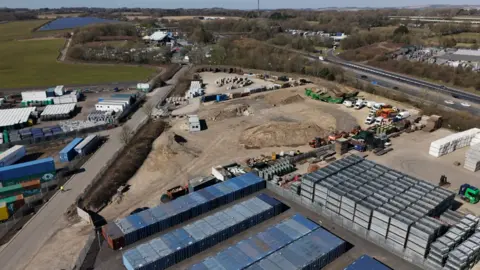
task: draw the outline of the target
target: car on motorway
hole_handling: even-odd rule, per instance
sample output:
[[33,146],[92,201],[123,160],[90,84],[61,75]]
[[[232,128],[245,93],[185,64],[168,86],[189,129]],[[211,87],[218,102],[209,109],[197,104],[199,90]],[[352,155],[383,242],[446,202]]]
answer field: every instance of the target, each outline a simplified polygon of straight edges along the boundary
[[463,102],[460,104],[465,107],[470,107],[471,105],[469,103]]
[[454,103],[454,102],[450,100],[446,100],[444,101],[446,104],[453,105]]
[[361,75],[361,79],[368,79],[368,76],[364,75]]
[[394,86],[393,88],[394,90],[398,90],[400,89],[396,86]]

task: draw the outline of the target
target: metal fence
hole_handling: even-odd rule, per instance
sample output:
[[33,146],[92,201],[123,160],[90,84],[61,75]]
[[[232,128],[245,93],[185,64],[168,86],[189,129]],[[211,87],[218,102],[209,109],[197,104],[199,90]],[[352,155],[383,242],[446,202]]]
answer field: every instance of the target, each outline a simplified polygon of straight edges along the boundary
[[310,200],[297,194],[290,189],[286,189],[274,184],[266,182],[267,189],[287,199],[295,202],[303,206],[325,218],[365,239],[385,249],[403,259],[424,269],[431,270],[437,270],[438,267],[429,264],[429,262],[424,258],[410,252],[406,252],[405,249],[399,249],[398,246],[394,246],[383,237],[378,237],[378,234],[370,233],[370,231],[335,213],[334,213],[323,206],[319,204],[315,204]]

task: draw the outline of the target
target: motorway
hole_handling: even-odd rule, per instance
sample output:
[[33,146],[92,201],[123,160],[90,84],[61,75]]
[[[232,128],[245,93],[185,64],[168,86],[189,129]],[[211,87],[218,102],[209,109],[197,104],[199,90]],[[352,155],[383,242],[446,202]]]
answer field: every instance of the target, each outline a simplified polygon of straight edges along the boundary
[[[423,99],[425,99],[433,103],[456,110],[469,112],[476,115],[480,115],[480,96],[465,91],[439,85],[413,78],[404,75],[386,71],[368,66],[351,63],[342,59],[335,55],[332,50],[329,50],[324,61],[330,64],[338,65],[349,71],[353,72],[358,80],[364,80],[368,82],[375,82],[377,85],[388,88],[397,88],[394,90]],[[310,55],[310,60],[318,60],[318,58]],[[470,106],[464,106],[460,104],[468,102]],[[454,102],[450,104],[445,103],[446,100]]]
[[[24,269],[25,267],[51,236],[55,233],[55,223],[62,218],[68,207],[73,204],[78,196],[83,193],[85,189],[101,171],[105,165],[107,160],[109,160],[119,151],[122,146],[119,134],[122,128],[118,128],[108,131],[109,139],[84,165],[85,172],[73,176],[64,186],[67,192],[63,193],[57,192],[35,215],[10,241],[1,248],[0,255],[1,269]],[[161,102],[168,96],[177,82],[179,77],[188,69],[184,66],[180,71],[175,74],[165,87],[155,89],[150,98],[150,102]],[[140,108],[126,124],[130,126],[133,130],[137,130],[142,122],[147,121],[147,115]]]

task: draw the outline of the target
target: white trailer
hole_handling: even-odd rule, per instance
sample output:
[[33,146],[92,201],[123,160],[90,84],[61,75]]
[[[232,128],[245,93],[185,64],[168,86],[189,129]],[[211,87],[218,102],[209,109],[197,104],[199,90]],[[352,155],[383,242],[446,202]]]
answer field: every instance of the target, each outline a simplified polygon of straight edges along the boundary
[[76,152],[80,155],[84,156],[90,154],[98,145],[100,141],[100,137],[96,135],[89,135],[79,144],[74,148]]
[[13,164],[22,158],[26,155],[26,150],[24,146],[20,145],[15,145],[7,150],[1,154],[0,155],[0,167],[3,167],[8,166]]
[[108,103],[98,103],[95,105],[95,109],[98,111],[111,111],[120,112],[124,110],[124,105],[120,104]]

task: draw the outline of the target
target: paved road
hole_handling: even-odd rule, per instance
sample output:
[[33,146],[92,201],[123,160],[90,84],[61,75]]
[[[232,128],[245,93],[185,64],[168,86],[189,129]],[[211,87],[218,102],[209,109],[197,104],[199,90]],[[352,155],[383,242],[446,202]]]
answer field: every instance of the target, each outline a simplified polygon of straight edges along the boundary
[[[119,128],[109,131],[110,139],[84,164],[85,172],[74,176],[65,184],[65,189],[69,191],[63,193],[57,192],[44,207],[36,214],[10,242],[3,246],[0,255],[1,269],[23,269],[26,265],[42,247],[45,243],[55,232],[55,222],[62,218],[67,209],[92,181],[102,168],[107,160],[111,159],[120,148],[123,145],[119,139],[120,127]],[[179,76],[187,70],[184,66],[168,83],[170,85],[156,89],[151,98],[157,102],[161,101],[166,98],[171,91]],[[142,122],[147,120],[145,113],[140,109],[131,117],[133,118],[126,123],[136,130]]]

